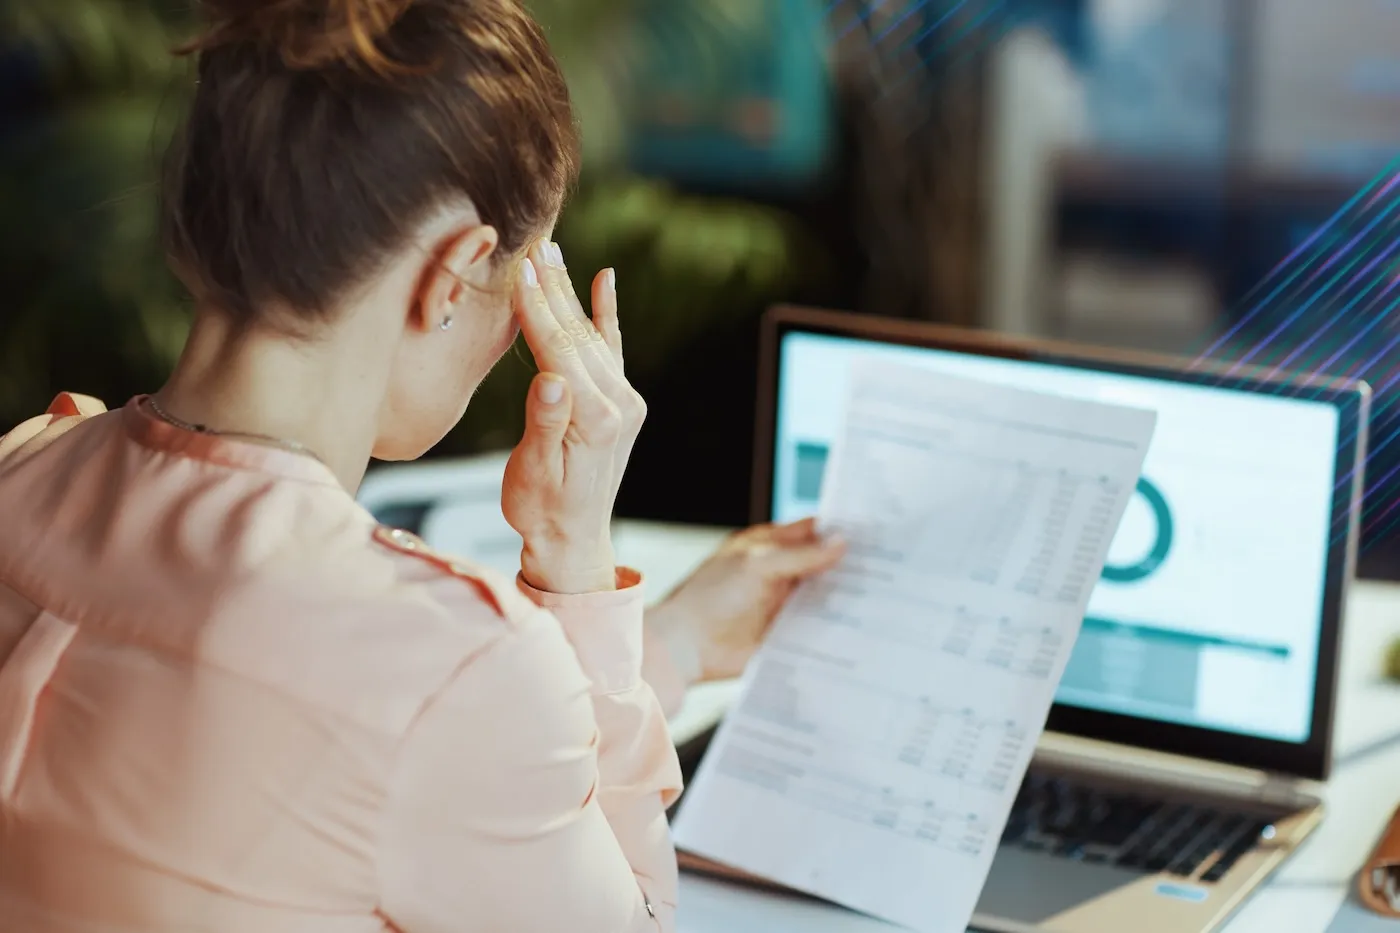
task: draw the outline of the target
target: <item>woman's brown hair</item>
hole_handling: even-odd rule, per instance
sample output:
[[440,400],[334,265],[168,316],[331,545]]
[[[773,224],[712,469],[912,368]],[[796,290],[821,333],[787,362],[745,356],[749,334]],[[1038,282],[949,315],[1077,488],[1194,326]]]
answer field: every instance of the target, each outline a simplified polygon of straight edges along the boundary
[[165,204],[166,246],[173,268],[199,300],[245,321],[273,306],[311,317],[325,314],[401,249],[433,211],[469,198],[483,221],[499,231],[501,255],[513,254],[549,225],[577,172],[578,142],[565,82],[539,27],[514,0],[204,0],[211,28],[183,50],[198,54],[198,87],[185,125],[170,153]]

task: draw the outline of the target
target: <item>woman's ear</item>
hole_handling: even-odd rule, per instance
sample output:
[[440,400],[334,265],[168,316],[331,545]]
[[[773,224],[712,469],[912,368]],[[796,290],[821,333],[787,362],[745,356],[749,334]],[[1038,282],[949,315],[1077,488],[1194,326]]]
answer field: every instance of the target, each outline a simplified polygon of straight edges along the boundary
[[418,299],[413,306],[411,326],[423,331],[446,327],[455,315],[466,306],[470,290],[490,288],[492,280],[492,259],[499,245],[499,236],[494,227],[487,225],[473,225],[456,231],[443,239],[435,250],[422,278]]

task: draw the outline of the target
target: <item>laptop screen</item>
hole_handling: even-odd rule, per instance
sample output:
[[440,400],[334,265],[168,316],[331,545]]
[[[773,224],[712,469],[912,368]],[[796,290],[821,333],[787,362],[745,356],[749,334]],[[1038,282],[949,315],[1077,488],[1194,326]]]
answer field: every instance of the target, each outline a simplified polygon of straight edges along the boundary
[[1289,743],[1304,743],[1310,738],[1330,536],[1345,532],[1332,526],[1340,416],[1334,404],[1078,367],[882,343],[844,336],[788,331],[780,337],[771,518],[784,522],[816,513],[829,443],[839,429],[849,365],[858,355],[896,360],[985,381],[1157,410],[1157,427],[1138,488],[1115,538],[1057,696],[1057,704]]

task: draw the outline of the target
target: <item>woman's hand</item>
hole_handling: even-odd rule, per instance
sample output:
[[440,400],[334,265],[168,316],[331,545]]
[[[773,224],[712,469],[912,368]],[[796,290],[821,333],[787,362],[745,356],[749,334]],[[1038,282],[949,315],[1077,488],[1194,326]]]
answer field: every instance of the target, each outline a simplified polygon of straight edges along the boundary
[[523,260],[515,291],[515,313],[540,371],[530,386],[524,435],[507,462],[502,497],[503,516],[523,538],[522,571],[525,581],[540,590],[558,593],[584,593],[614,588],[615,566],[610,531],[613,507],[625,467],[645,415],[645,403],[625,378],[613,272],[606,269],[593,280],[593,320],[586,317],[574,292],[557,245],[540,240]]
[[[845,543],[837,539],[822,540],[811,518],[793,524],[755,526],[732,536],[668,597],[648,613],[648,622],[669,646],[681,667],[690,666],[703,682],[738,676],[758,647],[769,626],[799,582],[836,565],[845,554]],[[685,665],[685,658],[694,658],[695,664]]]

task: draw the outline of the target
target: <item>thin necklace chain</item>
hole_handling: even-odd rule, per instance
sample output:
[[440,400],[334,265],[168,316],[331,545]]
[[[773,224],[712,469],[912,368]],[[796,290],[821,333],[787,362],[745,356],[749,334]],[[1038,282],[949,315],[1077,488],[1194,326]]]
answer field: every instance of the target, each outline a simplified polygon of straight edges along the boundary
[[223,431],[210,428],[204,425],[193,424],[174,417],[163,410],[153,396],[147,396],[146,401],[153,413],[163,421],[179,429],[196,433],[257,441],[276,446],[294,453],[308,456],[324,464],[324,460],[310,448],[300,443],[268,435],[249,432]]

